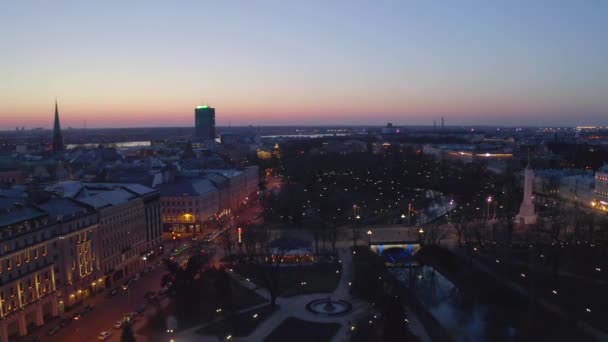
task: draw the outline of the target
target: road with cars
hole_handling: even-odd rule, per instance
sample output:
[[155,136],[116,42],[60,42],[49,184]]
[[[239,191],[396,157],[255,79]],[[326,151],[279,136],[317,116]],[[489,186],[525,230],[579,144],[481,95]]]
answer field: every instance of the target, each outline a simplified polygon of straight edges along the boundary
[[[100,341],[99,337],[102,332],[108,331],[112,334],[104,341],[113,342],[118,342],[122,332],[122,328],[115,327],[117,321],[124,319],[125,315],[135,311],[148,301],[145,297],[146,293],[152,292],[157,293],[161,290],[161,279],[166,272],[160,258],[154,262],[155,267],[152,271],[141,274],[139,279],[131,281],[127,288],[118,287],[116,295],[110,296],[110,288],[93,297],[87,298],[83,304],[46,323],[43,327],[38,328],[26,337],[17,339],[17,342],[34,340],[37,336],[40,341],[59,342],[79,342]],[[202,241],[193,241],[189,239],[183,239],[175,244],[167,243],[171,247],[177,247],[181,252],[176,255],[165,255],[180,265],[184,265],[190,256],[201,251],[200,247],[193,247],[202,243],[207,247],[203,248],[208,251],[217,250],[217,238],[204,244],[203,239],[216,236],[219,231],[215,231],[214,235],[197,237]],[[261,207],[257,201],[239,212],[235,218],[242,218],[249,222],[254,223],[260,219]],[[148,305],[147,309],[135,317],[134,329],[136,336],[140,334],[147,335],[145,331],[140,331],[141,325],[154,310],[153,305]],[[80,313],[76,320],[73,314]],[[48,334],[50,330],[55,330],[52,335]],[[155,340],[146,336],[149,341]],[[84,310],[87,306],[92,309]],[[162,336],[163,341],[166,336]]]
[[[78,342],[99,341],[98,337],[102,331],[111,331],[111,336],[105,340],[110,342],[119,341],[122,329],[117,329],[113,326],[127,313],[135,311],[137,307],[148,301],[143,296],[148,292],[155,292],[159,291],[162,277],[166,272],[162,266],[157,266],[154,270],[142,274],[139,280],[132,281],[126,290],[120,288],[114,296],[109,296],[109,289],[94,297],[86,299],[83,305],[63,314],[63,316],[47,323],[32,334],[39,337],[40,341],[59,342]],[[68,324],[59,328],[52,336],[48,335],[49,331],[59,326],[62,319]],[[87,305],[93,308],[75,319],[74,314],[78,312],[82,313]],[[150,307],[134,320],[144,320],[150,309]]]

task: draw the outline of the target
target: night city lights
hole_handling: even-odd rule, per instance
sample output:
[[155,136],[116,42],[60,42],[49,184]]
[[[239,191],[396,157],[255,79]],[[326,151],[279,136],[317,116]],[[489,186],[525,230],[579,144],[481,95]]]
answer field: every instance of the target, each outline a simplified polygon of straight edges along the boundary
[[239,341],[248,342],[607,341],[608,335],[608,2],[549,0],[503,2],[468,0],[455,2],[367,1],[127,1],[80,2],[24,0],[4,3],[0,11],[0,303],[0,342],[170,342]]

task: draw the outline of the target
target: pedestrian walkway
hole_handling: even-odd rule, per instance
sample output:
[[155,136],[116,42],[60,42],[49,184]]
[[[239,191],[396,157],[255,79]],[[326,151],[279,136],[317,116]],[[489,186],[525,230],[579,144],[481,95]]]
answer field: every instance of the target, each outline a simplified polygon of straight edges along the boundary
[[[260,324],[254,332],[248,336],[233,338],[234,341],[246,341],[251,342],[262,341],[286,319],[292,317],[311,322],[328,323],[337,323],[342,326],[333,338],[333,342],[340,342],[349,340],[350,334],[349,322],[353,322],[370,313],[371,308],[368,302],[353,297],[350,293],[350,283],[352,279],[352,255],[349,248],[343,248],[338,251],[338,255],[342,263],[342,275],[339,283],[335,290],[329,295],[333,300],[346,300],[352,303],[352,311],[344,315],[331,317],[315,314],[306,310],[306,304],[313,300],[328,297],[327,293],[308,294],[291,297],[277,297],[277,311]],[[196,333],[200,326],[183,331],[176,335],[176,340],[181,342],[210,341],[218,342],[217,336],[203,336]],[[235,279],[261,296],[270,301],[270,295],[265,289],[257,288],[255,284],[241,279],[233,275]],[[410,321],[414,322],[412,326],[413,333],[421,337],[421,342],[431,341],[418,320],[410,317]],[[249,308],[244,311],[252,310]]]

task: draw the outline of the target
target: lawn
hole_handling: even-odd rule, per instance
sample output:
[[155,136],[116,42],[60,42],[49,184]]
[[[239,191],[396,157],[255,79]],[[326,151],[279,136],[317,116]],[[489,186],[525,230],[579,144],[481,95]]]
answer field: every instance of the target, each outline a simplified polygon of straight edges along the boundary
[[[213,292],[213,288],[203,288],[201,289],[205,294],[200,303],[200,312],[195,316],[178,322],[179,329],[186,329],[201,324],[209,322],[227,313],[226,307],[222,313],[215,312],[219,305]],[[235,280],[230,279],[230,285],[232,289],[231,306],[234,311],[238,311],[247,308],[267,303],[266,299],[257,294],[256,292],[245,287]],[[175,315],[175,301],[172,299],[168,306],[159,312],[153,315],[150,319],[149,330],[162,333],[165,329],[165,318],[169,315]]]
[[259,295],[254,291],[247,288],[231,278],[230,284],[231,282],[233,300],[234,310],[241,310],[268,302],[265,298]]
[[269,304],[261,307],[234,315],[212,323],[198,330],[197,333],[203,335],[225,336],[229,335],[236,336],[249,336],[257,327],[261,323],[275,312],[277,308],[273,309]]
[[263,340],[266,342],[283,342],[287,341],[292,342],[307,342],[311,341],[320,342],[330,342],[340,328],[340,324],[336,323],[318,323],[301,320],[293,317],[290,317],[285,320]]
[[[287,297],[303,294],[322,293],[330,293],[335,290],[340,280],[341,274],[341,264],[337,263],[319,263],[319,264],[300,266],[287,266],[281,267],[279,274],[280,296]],[[260,286],[262,282],[256,281],[259,276],[258,265],[248,264],[242,264],[235,267],[235,271],[244,278],[247,278]]]

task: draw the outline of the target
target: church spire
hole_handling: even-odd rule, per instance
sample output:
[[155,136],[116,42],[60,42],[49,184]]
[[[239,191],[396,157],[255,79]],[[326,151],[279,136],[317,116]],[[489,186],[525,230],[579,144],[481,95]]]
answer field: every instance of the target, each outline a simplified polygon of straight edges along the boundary
[[64,150],[64,143],[61,131],[59,118],[58,109],[57,99],[55,99],[55,111],[54,122],[52,143],[53,151],[59,152]]

